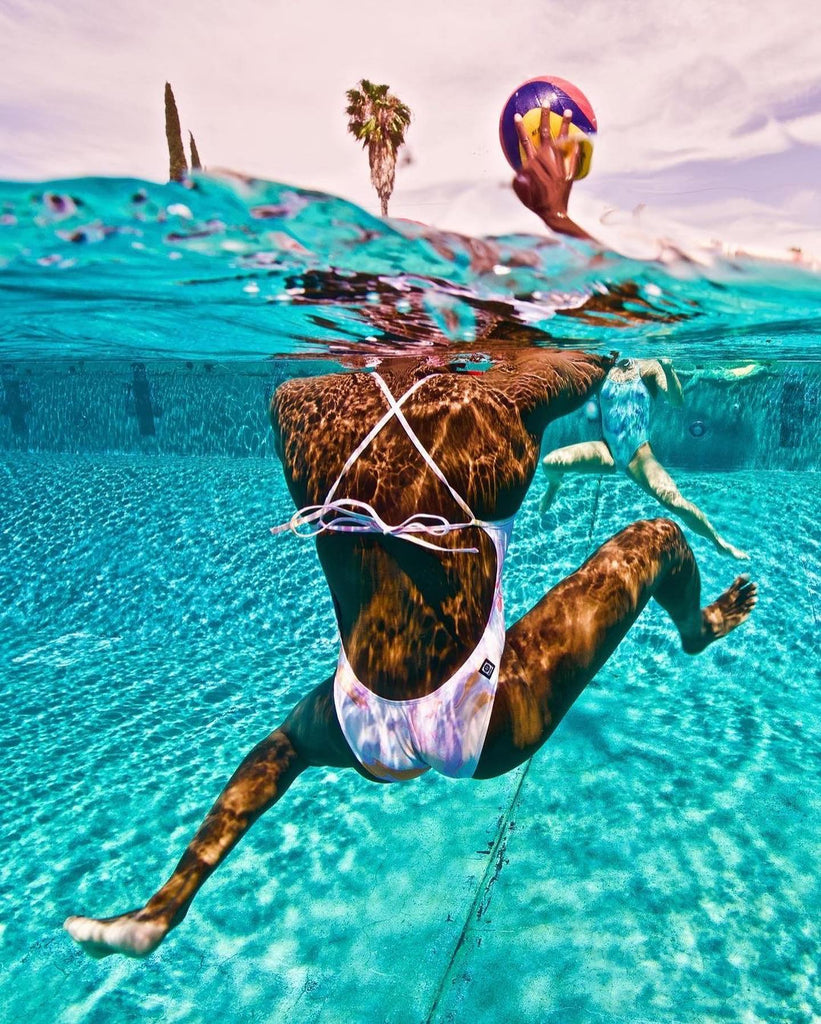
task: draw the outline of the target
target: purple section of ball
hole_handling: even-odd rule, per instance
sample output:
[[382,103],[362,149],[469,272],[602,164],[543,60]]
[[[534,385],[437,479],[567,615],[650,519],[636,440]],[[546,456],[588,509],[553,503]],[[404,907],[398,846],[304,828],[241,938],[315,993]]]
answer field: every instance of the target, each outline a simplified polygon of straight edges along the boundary
[[525,83],[511,95],[503,110],[500,120],[500,139],[503,150],[509,162],[517,170],[520,166],[519,141],[514,119],[516,114],[523,116],[531,110],[548,104],[553,112],[561,114],[568,109],[573,113],[572,123],[586,134],[594,134],[595,128],[575,100],[559,87],[547,80],[536,80]]

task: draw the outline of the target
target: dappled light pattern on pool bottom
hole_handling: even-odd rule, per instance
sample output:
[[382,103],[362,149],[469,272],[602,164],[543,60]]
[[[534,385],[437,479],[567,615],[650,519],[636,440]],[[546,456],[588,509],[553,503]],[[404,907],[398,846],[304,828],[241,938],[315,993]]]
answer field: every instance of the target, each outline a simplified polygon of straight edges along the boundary
[[[5,971],[0,994],[7,1014],[35,1021],[201,1020],[416,1021],[803,1021],[820,1013],[818,897],[819,796],[812,782],[818,756],[819,484],[817,474],[678,474],[680,486],[750,552],[762,599],[749,623],[698,659],[686,658],[661,610],[651,606],[530,767],[491,783],[451,782],[429,775],[407,786],[379,787],[350,774],[326,771],[302,777],[207,884],[181,929],[147,962],[87,960],[58,929],[68,912],[111,913],[132,907],[166,876],[224,780],[251,745],[275,726],[300,694],[332,670],[336,650],[330,605],[311,545],[267,533],[290,507],[277,465],[266,461],[124,457],[7,457],[0,497],[5,548],[0,589],[2,794],[6,855],[0,868]],[[517,524],[504,581],[507,608],[514,619],[615,529],[659,508],[625,481],[569,480],[546,517],[540,517],[535,487]],[[738,568],[695,538],[706,598],[722,590]]]

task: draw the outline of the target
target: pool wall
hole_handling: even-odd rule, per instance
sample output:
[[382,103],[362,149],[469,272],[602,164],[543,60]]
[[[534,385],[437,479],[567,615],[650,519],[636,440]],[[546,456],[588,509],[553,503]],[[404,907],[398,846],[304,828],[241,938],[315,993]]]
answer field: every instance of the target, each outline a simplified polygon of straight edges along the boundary
[[[0,450],[82,454],[115,453],[276,457],[266,409],[274,390],[284,379],[317,371],[316,363],[270,360],[232,364],[164,360],[153,362],[8,362],[0,368]],[[696,470],[821,468],[821,368],[814,364],[790,364],[737,382],[684,374],[684,407],[675,408],[660,400],[654,406],[651,439],[658,457],[667,465]],[[545,450],[600,436],[595,406],[589,406],[549,426],[544,439]]]

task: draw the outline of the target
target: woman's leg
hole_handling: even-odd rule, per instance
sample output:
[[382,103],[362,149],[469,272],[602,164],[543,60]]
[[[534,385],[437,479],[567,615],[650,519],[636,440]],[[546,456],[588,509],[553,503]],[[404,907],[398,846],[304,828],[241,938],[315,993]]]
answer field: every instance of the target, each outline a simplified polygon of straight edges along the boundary
[[319,686],[292,711],[285,723],[254,748],[241,764],[206,817],[168,881],[139,909],[111,918],[68,917],[64,926],[71,936],[91,955],[98,958],[117,952],[136,957],[148,955],[158,946],[168,932],[183,920],[196,893],[256,820],[278,800],[302,771],[309,766],[358,767],[339,727],[333,700],[332,679]]
[[608,447],[603,441],[588,441],[556,449],[547,454],[542,461],[542,466],[548,480],[548,486],[542,498],[540,506],[541,512],[546,512],[550,507],[561,484],[564,474],[568,472],[587,473],[612,473],[615,469],[615,463]]
[[679,631],[685,652],[695,654],[731,631],[748,617],[756,601],[756,586],[741,576],[711,605],[700,607],[700,579],[696,562],[680,528],[669,519],[635,522],[602,545],[581,567],[546,594],[534,608],[508,630],[490,726],[475,778],[488,778],[507,772],[533,754],[549,737],[571,705],[612,654],[651,597],[661,604]]
[[678,516],[693,532],[712,541],[718,550],[737,559],[745,559],[749,557],[746,553],[734,547],[721,537],[701,510],[683,497],[671,476],[656,459],[649,444],[645,443],[636,452],[626,470],[629,476],[664,507]]

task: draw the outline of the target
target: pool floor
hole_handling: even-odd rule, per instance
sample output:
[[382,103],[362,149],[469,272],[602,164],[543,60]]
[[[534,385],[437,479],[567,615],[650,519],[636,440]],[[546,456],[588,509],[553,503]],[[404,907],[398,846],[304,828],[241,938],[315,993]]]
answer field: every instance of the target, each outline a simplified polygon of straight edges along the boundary
[[[148,961],[89,960],[59,930],[67,913],[112,914],[141,903],[171,871],[186,842],[240,758],[278,723],[301,694],[332,671],[336,651],[331,608],[311,543],[267,532],[291,511],[278,465],[267,459],[34,456],[18,454],[0,462],[0,750],[0,809],[4,838],[0,867],[1,1019],[47,1022],[175,1021],[420,1022],[805,1022],[821,1020],[821,900],[819,892],[819,619],[820,475],[811,473],[674,473],[684,493],[701,505],[727,537],[753,555],[747,567],[721,557],[699,538],[692,538],[709,600],[741,569],[759,581],[761,599],[749,623],[696,659],[684,656],[662,611],[651,605],[546,746],[524,768],[491,783],[452,782],[430,774],[407,786],[372,786],[352,773],[324,770],[303,776],[207,883],[183,925]],[[544,520],[533,489],[517,524],[504,584],[511,621],[621,525],[661,510],[623,479],[581,478],[567,483]]]

